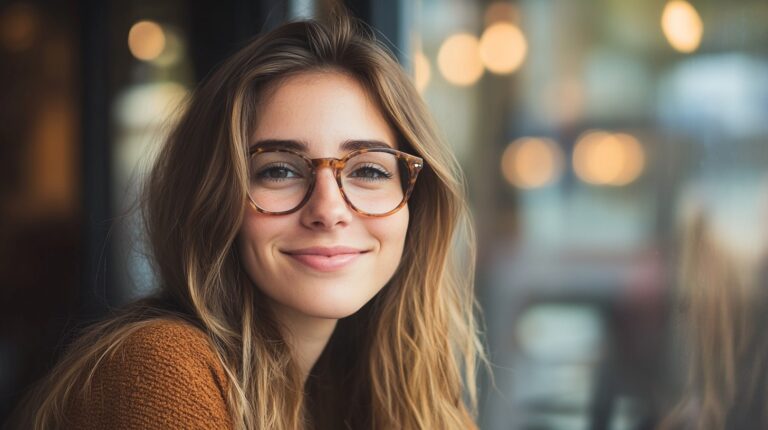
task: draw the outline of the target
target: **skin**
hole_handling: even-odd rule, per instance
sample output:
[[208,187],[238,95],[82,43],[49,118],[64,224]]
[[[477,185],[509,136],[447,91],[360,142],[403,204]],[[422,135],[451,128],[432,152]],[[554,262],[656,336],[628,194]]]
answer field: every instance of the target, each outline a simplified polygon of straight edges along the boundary
[[[364,217],[347,206],[338,188],[331,169],[319,169],[314,193],[305,206],[291,214],[274,216],[260,213],[246,204],[244,223],[240,230],[238,245],[243,265],[253,284],[263,292],[285,330],[284,335],[290,344],[305,378],[327,343],[339,319],[352,315],[377,294],[393,276],[401,259],[409,218],[407,205],[394,214],[379,218]],[[273,139],[298,141],[306,145],[308,158],[342,157],[349,152],[340,145],[353,140],[376,140],[396,149],[396,135],[366,91],[356,80],[342,73],[325,71],[305,73],[290,77],[269,93],[261,109],[256,129],[251,137],[251,144]],[[318,271],[299,262],[284,251],[315,247],[349,246],[365,251],[350,264],[338,270],[327,272]]]

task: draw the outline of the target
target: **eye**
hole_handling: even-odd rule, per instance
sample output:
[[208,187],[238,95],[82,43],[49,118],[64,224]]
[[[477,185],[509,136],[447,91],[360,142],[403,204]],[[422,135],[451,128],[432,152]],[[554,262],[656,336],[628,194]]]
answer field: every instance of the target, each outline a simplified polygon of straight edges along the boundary
[[378,180],[384,180],[392,178],[393,175],[389,171],[382,167],[375,164],[369,163],[358,167],[350,173],[349,177],[356,178],[373,181]]
[[291,165],[284,163],[277,163],[265,166],[259,170],[254,175],[254,179],[269,181],[281,181],[291,179],[301,178],[301,176]]

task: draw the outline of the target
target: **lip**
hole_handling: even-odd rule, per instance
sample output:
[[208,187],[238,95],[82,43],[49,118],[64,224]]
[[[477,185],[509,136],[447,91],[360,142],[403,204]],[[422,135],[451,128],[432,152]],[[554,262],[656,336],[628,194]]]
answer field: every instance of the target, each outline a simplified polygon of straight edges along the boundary
[[281,251],[290,257],[294,260],[314,270],[322,272],[333,272],[344,268],[350,265],[362,255],[368,252],[367,250],[341,246],[333,247],[314,247],[285,251]]

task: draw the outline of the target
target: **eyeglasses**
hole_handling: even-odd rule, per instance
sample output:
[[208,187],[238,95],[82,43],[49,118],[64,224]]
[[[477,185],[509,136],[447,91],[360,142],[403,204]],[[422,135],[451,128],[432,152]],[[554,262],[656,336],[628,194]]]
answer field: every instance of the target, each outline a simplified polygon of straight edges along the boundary
[[311,159],[287,149],[257,149],[251,149],[249,163],[249,198],[255,209],[265,214],[278,215],[290,214],[298,210],[309,201],[314,188],[318,169],[325,167],[333,169],[335,178],[342,196],[349,207],[361,215],[372,217],[381,217],[393,214],[404,206],[409,199],[418,175],[424,164],[421,158],[391,148],[370,148],[353,151],[342,158],[323,158]]

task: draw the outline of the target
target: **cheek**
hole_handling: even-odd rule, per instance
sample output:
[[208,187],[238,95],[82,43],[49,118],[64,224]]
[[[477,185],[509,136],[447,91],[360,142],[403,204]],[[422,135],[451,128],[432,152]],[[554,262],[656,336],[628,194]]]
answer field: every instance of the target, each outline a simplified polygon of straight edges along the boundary
[[384,257],[396,260],[394,265],[398,264],[401,257],[409,224],[409,213],[407,206],[391,216],[379,219],[372,219],[370,224],[368,230],[373,236],[377,238],[381,246],[381,251]]
[[253,252],[254,248],[257,248],[257,244],[263,240],[260,234],[265,231],[259,227],[260,222],[252,216],[247,216],[244,220],[239,232],[238,239],[238,245],[241,251],[246,251]]
[[252,275],[259,272],[259,268],[270,258],[271,250],[275,237],[285,230],[285,221],[277,217],[271,217],[256,213],[258,214],[248,214],[245,218],[239,232],[237,240],[237,244],[240,255],[241,262],[248,273]]

